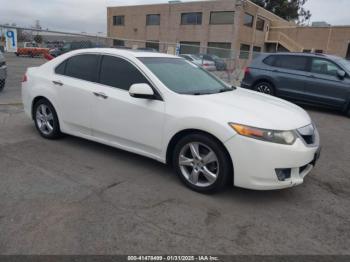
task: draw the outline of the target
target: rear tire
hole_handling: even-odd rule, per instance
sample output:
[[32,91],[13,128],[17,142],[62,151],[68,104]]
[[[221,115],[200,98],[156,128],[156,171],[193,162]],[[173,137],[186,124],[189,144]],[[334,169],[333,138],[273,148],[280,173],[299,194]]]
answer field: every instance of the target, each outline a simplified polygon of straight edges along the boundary
[[4,87],[5,87],[6,81],[5,79],[0,79],[0,92],[3,91]]
[[217,141],[208,135],[197,133],[184,136],[175,146],[172,162],[173,162],[173,166],[180,179],[186,186],[195,191],[202,193],[214,193],[223,190],[230,180],[233,175],[231,160],[225,148]]
[[258,82],[253,88],[253,90],[258,92],[274,96],[275,94],[275,90],[272,84],[268,82],[264,81],[260,82]]
[[39,101],[35,103],[33,110],[33,116],[36,128],[41,136],[47,139],[57,139],[61,137],[59,122],[56,111],[49,101],[45,99],[40,99]]

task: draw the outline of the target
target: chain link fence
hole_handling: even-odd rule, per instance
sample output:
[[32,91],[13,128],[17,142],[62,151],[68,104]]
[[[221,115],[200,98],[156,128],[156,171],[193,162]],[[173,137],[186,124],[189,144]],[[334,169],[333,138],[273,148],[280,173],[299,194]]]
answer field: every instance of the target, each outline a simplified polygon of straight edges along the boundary
[[0,25],[0,50],[6,52],[5,32],[9,29],[17,31],[17,50],[14,54],[18,56],[37,57],[44,57],[51,56],[56,57],[64,53],[74,50],[88,48],[101,48],[105,47],[123,49],[129,49],[152,52],[158,52],[182,56],[184,58],[202,66],[216,75],[223,80],[234,85],[239,85],[244,73],[244,69],[259,52],[252,52],[248,50],[236,50],[219,46],[202,46],[198,43],[194,42],[185,42],[171,43],[156,41],[146,41],[107,37],[100,34],[94,35],[83,33],[73,33],[57,31],[27,28],[23,28],[14,26],[6,26]]

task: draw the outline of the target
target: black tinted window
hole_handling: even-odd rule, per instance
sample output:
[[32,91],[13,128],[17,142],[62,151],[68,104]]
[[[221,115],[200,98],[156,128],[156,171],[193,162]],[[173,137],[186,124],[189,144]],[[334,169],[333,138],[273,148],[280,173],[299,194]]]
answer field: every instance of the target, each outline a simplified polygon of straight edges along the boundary
[[138,83],[145,83],[149,84],[146,78],[142,75],[138,69],[134,67],[131,63],[120,58],[109,56],[104,56],[102,61],[101,68],[100,79],[100,83],[106,85],[126,90],[129,90],[131,85]]
[[64,62],[60,64],[60,65],[56,67],[55,72],[57,74],[64,75],[65,73],[66,63],[67,63],[65,60]]
[[288,69],[303,71],[306,71],[307,69],[308,61],[308,57],[298,56],[287,55],[283,55],[281,56],[276,56],[274,65],[278,67],[280,67]]
[[97,82],[98,69],[99,55],[87,54],[85,55],[78,55],[70,58],[67,62],[65,73],[66,76],[68,76],[84,80],[95,82]]

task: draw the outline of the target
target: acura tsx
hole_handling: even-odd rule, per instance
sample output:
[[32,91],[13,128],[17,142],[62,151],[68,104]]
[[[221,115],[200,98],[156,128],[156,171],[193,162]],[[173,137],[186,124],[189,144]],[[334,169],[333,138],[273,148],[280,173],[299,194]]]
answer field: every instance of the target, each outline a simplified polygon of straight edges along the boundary
[[84,49],[70,52],[52,60],[39,67],[29,68],[23,78],[22,85],[22,93],[24,108],[27,115],[34,120],[35,126],[42,137],[49,139],[57,139],[63,133],[84,138],[145,156],[161,162],[171,164],[184,184],[197,192],[213,192],[221,189],[230,182],[239,187],[258,190],[282,189],[303,183],[304,178],[314,167],[320,153],[320,143],[318,131],[307,113],[298,106],[275,97],[228,85],[199,66],[179,57],[165,54],[127,50],[107,49]]

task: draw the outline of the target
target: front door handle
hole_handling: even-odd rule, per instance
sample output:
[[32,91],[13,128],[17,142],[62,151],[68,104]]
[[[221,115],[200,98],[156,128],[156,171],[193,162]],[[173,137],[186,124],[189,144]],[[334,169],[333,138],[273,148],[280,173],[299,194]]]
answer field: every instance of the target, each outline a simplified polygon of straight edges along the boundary
[[107,99],[109,97],[107,95],[101,92],[93,92],[93,93],[96,97],[100,97],[104,99]]
[[53,84],[60,86],[63,86],[64,84],[60,81],[53,81],[52,80]]

